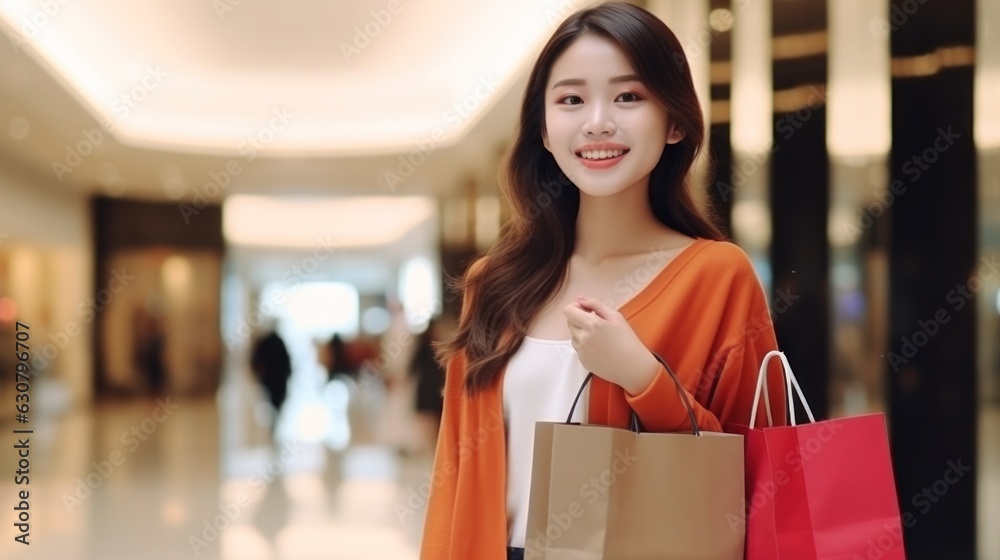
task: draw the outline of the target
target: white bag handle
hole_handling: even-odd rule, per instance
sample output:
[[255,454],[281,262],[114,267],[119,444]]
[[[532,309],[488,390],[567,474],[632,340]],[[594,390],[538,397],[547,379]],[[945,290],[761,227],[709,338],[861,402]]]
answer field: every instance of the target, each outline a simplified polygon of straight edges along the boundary
[[785,356],[783,352],[775,350],[767,353],[762,361],[759,372],[749,427],[754,428],[758,406],[762,389],[764,394],[765,408],[769,427],[773,425],[773,421],[771,413],[767,387],[764,382],[767,372],[767,366],[771,358],[779,357],[783,366],[783,372],[786,383],[786,397],[791,425],[796,426],[794,403],[792,399],[792,387],[794,387],[811,422],[815,422],[814,416]]

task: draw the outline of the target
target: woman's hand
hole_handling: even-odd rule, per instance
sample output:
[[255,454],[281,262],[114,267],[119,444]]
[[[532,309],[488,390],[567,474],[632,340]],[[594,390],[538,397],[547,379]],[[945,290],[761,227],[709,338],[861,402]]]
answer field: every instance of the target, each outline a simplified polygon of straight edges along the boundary
[[638,395],[651,384],[660,366],[659,362],[643,344],[620,312],[607,306],[597,299],[578,295],[576,301],[563,309],[571,335],[572,344],[585,368],[606,380],[622,387],[631,395]]

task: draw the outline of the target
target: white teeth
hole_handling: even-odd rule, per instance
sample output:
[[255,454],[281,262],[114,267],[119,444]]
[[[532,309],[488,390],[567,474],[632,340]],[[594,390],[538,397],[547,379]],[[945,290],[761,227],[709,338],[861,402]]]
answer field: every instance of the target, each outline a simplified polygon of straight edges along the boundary
[[604,159],[612,157],[617,157],[623,154],[625,150],[616,149],[612,150],[598,150],[582,151],[580,155],[586,159]]

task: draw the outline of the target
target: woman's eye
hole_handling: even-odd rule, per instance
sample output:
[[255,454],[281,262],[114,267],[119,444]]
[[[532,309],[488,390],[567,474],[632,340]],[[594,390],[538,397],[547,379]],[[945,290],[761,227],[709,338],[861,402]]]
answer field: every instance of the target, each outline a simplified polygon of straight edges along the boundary
[[574,105],[579,104],[583,102],[579,96],[573,95],[569,95],[563,98],[559,101],[564,104]]
[[620,95],[618,98],[625,102],[632,102],[641,100],[641,98],[638,94],[631,92],[627,92]]

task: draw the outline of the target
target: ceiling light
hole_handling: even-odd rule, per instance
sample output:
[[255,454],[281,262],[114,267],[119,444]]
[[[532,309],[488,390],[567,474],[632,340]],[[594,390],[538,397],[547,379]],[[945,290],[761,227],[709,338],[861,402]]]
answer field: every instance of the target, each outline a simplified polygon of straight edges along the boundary
[[432,198],[419,196],[401,197],[380,196],[364,197],[306,197],[298,198],[245,195],[235,195],[227,198],[223,205],[223,233],[230,244],[269,247],[312,248],[317,251],[334,251],[338,248],[352,248],[391,244],[404,238],[410,231],[436,215],[436,206]]

